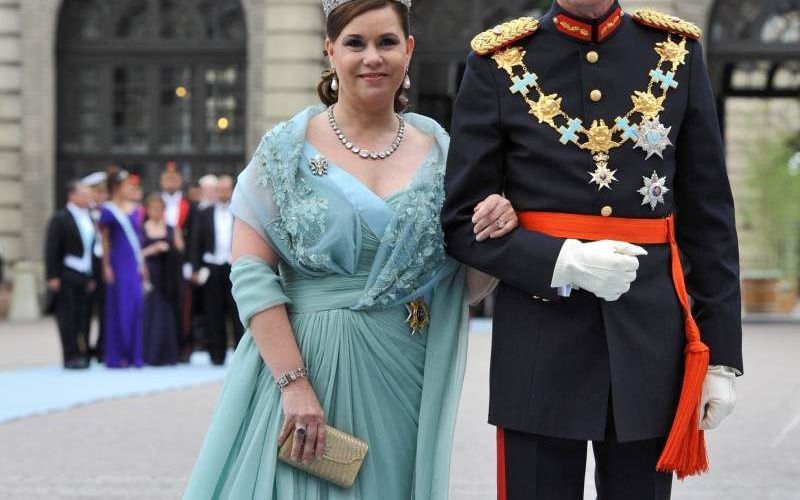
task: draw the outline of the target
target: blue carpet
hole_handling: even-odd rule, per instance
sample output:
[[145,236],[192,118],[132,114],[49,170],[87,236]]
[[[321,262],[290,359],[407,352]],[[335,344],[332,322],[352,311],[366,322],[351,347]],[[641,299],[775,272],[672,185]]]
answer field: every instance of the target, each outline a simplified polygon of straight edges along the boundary
[[39,367],[0,372],[0,423],[72,408],[100,401],[154,393],[221,381],[225,374],[225,368],[212,366],[206,353],[194,353],[191,363],[169,367],[153,367],[122,369],[110,369],[95,363],[87,370],[65,370],[59,366]]

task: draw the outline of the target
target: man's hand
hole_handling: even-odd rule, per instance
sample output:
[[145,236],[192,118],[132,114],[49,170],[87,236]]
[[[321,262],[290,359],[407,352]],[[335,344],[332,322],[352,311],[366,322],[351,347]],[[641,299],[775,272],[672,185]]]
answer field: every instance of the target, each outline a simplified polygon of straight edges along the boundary
[[704,383],[700,406],[700,430],[712,430],[717,428],[727,416],[731,414],[736,403],[735,381],[736,373],[734,369],[726,366],[710,366]]
[[556,263],[551,286],[556,287],[571,285],[586,290],[607,301],[615,301],[630,289],[630,285],[635,279],[639,265],[638,256],[647,255],[647,251],[638,246],[623,242],[607,240],[585,243],[572,239],[567,239],[563,246]]
[[58,293],[60,290],[61,286],[61,282],[59,278],[52,278],[47,281],[47,285],[49,289],[53,292]]

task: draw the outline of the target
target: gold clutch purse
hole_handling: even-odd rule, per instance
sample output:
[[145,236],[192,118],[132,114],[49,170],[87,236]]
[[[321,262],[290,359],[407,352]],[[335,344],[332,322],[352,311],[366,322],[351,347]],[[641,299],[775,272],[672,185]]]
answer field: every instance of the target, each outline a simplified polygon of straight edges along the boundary
[[363,463],[368,449],[367,443],[347,433],[326,425],[326,449],[322,458],[313,458],[306,464],[296,462],[291,459],[291,452],[293,440],[293,436],[288,437],[279,450],[278,455],[280,460],[298,469],[325,480],[344,488],[348,488],[352,486]]

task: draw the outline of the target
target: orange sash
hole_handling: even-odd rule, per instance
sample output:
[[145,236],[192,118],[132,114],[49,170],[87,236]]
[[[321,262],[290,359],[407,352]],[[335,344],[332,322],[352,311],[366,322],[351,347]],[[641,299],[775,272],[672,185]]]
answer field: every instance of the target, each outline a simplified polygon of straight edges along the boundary
[[699,329],[692,315],[677,243],[675,236],[673,215],[663,219],[631,219],[559,213],[535,212],[519,212],[520,224],[523,228],[556,237],[595,241],[600,240],[614,240],[637,244],[670,244],[672,279],[684,314],[686,339],[684,376],[678,405],[668,438],[657,465],[657,469],[663,471],[674,471],[680,479],[708,471],[708,464],[703,431],[699,429],[699,407],[703,384],[709,364],[709,348],[702,342]]

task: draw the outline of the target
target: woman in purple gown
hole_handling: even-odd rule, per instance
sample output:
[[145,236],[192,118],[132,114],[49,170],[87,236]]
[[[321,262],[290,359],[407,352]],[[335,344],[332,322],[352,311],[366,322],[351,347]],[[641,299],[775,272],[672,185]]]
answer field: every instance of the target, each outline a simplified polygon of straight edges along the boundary
[[154,366],[173,365],[178,362],[178,333],[174,313],[175,304],[178,299],[178,292],[181,264],[180,256],[184,248],[181,232],[168,225],[164,218],[165,204],[158,192],[147,196],[144,205],[147,217],[142,227],[141,236],[142,254],[145,259],[150,285],[150,289],[145,296],[143,333],[144,339],[144,360],[146,364]]
[[139,193],[138,182],[124,170],[113,167],[108,170],[108,185],[111,200],[103,205],[99,221],[103,244],[103,271],[105,284],[105,328],[104,361],[109,368],[143,367],[143,342],[142,327],[143,305],[143,278],[146,272],[144,265],[138,236],[142,222],[142,214],[136,202]]

